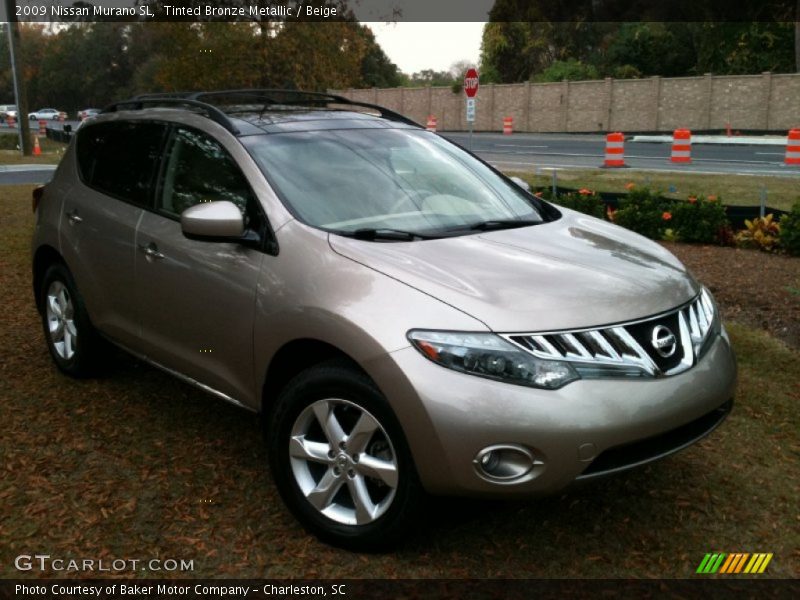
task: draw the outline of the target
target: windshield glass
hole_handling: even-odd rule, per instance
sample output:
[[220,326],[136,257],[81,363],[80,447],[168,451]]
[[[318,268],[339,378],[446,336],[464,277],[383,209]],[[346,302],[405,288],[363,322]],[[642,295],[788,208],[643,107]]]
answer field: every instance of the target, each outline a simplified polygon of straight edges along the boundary
[[531,198],[514,184],[507,182],[486,166],[462,150],[431,133],[416,130],[373,128],[282,133],[245,138],[246,145],[279,193],[301,220],[313,226],[345,234],[367,229],[388,229],[428,235],[448,231],[470,231],[471,227],[487,222],[505,221],[539,223],[542,219]]

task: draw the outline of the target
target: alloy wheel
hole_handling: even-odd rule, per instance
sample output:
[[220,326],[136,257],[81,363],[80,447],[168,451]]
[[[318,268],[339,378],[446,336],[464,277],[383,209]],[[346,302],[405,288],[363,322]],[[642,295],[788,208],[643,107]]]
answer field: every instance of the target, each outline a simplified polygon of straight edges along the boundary
[[71,360],[75,354],[78,338],[78,333],[75,321],[75,310],[74,303],[69,291],[62,281],[56,280],[49,285],[46,297],[46,311],[47,325],[50,337],[50,342],[58,356],[65,360]]
[[321,513],[335,522],[346,525],[366,525],[379,519],[389,508],[396,494],[398,483],[398,461],[393,445],[384,428],[373,415],[353,402],[340,399],[325,399],[316,401],[304,409],[294,422],[289,441],[289,454],[292,474],[300,490],[310,504]]

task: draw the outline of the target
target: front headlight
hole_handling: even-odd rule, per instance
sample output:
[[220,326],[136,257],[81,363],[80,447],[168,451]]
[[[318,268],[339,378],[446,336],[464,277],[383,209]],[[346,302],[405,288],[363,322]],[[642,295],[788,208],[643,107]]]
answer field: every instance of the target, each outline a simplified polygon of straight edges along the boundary
[[569,363],[562,361],[541,359],[523,351],[499,336],[491,333],[471,333],[413,330],[408,333],[408,339],[425,357],[440,365],[460,372],[514,384],[545,389],[557,389],[581,377]]

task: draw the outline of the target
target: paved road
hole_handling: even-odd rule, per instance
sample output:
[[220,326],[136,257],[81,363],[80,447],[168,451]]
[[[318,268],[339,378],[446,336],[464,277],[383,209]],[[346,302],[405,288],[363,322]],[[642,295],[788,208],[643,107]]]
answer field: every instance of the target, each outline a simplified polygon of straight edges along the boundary
[[0,165],[0,185],[40,184],[49,182],[57,165]]
[[[482,158],[499,168],[510,170],[533,171],[542,168],[595,168],[604,164],[605,136],[592,135],[536,134],[513,134],[509,136],[490,133],[473,134],[472,150]],[[800,176],[800,168],[783,166],[785,146],[709,144],[695,144],[692,149],[692,163],[688,165],[675,165],[669,161],[671,147],[670,143],[651,143],[626,141],[625,146],[625,159],[627,167],[644,170],[677,171],[682,172],[748,174],[792,176]],[[445,137],[469,149],[469,133],[442,133]]]
[[[490,133],[473,134],[472,147],[474,152],[492,164],[505,170],[536,171],[543,168],[597,168],[603,164],[605,144],[604,136],[597,135],[525,134],[505,135]],[[800,177],[800,167],[786,167],[783,162],[785,149],[782,145],[694,144],[692,151],[693,162],[689,165],[675,165],[669,161],[670,143],[630,142],[625,143],[625,160],[630,169],[725,174],[745,174]],[[0,184],[25,183],[42,183],[49,180],[52,171],[21,169],[19,164],[13,171],[0,166]],[[469,147],[469,133],[443,133],[446,137],[465,147]]]

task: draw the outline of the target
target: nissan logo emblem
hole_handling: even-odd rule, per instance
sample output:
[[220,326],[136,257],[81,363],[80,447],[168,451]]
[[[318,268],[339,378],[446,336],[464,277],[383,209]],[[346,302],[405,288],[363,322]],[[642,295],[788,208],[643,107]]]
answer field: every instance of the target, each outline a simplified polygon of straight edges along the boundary
[[677,341],[675,335],[666,327],[662,325],[658,325],[653,328],[652,332],[651,343],[656,352],[663,358],[669,358],[674,354],[677,348]]

